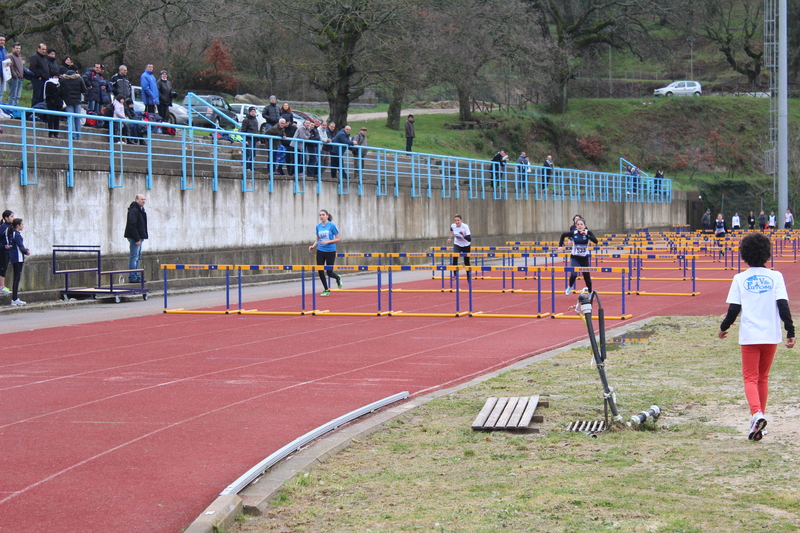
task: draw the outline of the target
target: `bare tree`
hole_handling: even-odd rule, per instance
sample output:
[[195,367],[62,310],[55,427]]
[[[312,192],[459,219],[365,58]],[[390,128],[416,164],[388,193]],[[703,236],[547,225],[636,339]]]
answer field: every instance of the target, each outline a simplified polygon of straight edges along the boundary
[[401,0],[315,0],[299,3],[295,0],[273,0],[267,15],[284,23],[284,30],[306,40],[315,49],[315,54],[307,57],[305,65],[299,65],[297,71],[307,76],[311,84],[325,94],[330,108],[330,119],[339,124],[346,124],[350,103],[362,95],[366,87],[380,77],[380,70],[376,68],[374,60],[391,41],[388,37],[400,30],[409,3]]
[[549,108],[552,113],[566,113],[568,101],[567,85],[573,74],[573,63],[576,57],[600,45],[627,50],[642,59],[640,48],[651,39],[650,30],[653,20],[662,17],[676,9],[669,3],[651,2],[647,0],[524,0],[529,7],[534,24],[549,43],[552,87],[549,93]]
[[707,0],[701,4],[704,8],[701,17],[701,30],[705,36],[715,44],[733,70],[746,76],[751,84],[755,85],[763,67],[763,0]]

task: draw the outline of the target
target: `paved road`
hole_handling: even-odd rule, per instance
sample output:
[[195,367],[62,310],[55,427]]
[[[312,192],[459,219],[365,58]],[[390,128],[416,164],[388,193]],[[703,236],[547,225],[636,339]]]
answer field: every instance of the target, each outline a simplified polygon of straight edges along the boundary
[[[414,109],[413,108],[401,111],[401,116],[406,117],[410,114],[416,115],[433,114],[453,114],[459,112],[458,108],[436,109],[437,108]],[[364,113],[348,114],[348,120],[353,121],[360,121],[381,119],[387,117],[387,112],[376,112],[374,113]]]

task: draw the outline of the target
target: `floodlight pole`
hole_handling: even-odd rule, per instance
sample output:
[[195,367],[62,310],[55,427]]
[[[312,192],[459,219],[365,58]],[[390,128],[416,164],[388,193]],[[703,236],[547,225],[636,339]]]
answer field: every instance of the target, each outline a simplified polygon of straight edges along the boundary
[[779,0],[778,27],[778,130],[777,162],[778,192],[778,217],[779,219],[788,207],[788,89],[787,18],[787,0]]
[[694,79],[693,72],[693,45],[696,40],[697,39],[693,37],[689,37],[687,40],[688,44],[689,42],[690,50],[690,74],[689,79],[692,80]]

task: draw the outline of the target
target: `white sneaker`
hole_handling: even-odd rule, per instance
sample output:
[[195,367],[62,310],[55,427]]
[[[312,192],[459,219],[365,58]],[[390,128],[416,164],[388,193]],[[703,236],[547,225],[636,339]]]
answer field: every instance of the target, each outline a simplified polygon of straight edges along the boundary
[[568,287],[565,291],[564,295],[569,295],[571,294],[573,290],[572,287]]
[[763,436],[763,431],[767,424],[767,421],[762,413],[758,412],[751,417],[750,429],[748,435],[748,440],[760,441]]
[[12,300],[11,305],[16,306],[26,305],[26,302],[23,301],[19,299],[15,299],[17,300]]

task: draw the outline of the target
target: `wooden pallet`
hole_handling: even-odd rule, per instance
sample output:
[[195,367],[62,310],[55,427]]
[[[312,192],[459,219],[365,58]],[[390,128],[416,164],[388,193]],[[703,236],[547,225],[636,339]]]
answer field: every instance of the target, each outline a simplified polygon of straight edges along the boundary
[[535,411],[538,406],[549,407],[549,401],[540,401],[540,397],[537,395],[528,397],[491,397],[487,399],[485,404],[472,424],[472,430],[497,430],[518,431],[534,433],[539,433],[539,428],[529,427],[532,422],[541,423],[545,417],[541,415],[536,415]]

